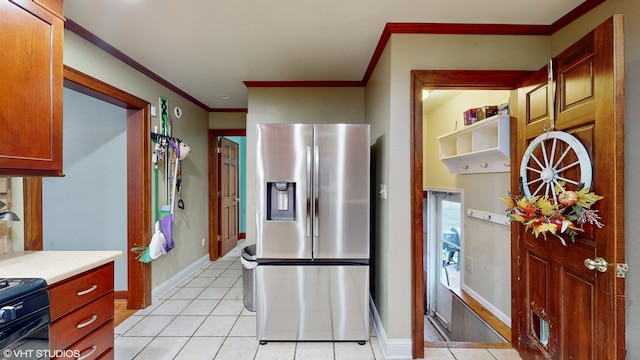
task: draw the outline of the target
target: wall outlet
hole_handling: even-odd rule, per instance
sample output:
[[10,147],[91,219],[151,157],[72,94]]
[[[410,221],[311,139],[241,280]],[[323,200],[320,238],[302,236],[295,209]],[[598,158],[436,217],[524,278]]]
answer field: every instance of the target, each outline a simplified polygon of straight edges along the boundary
[[471,257],[467,256],[465,256],[465,261],[464,266],[466,271],[472,273],[473,273],[473,260]]
[[206,242],[205,238],[202,238],[202,247],[204,247]]

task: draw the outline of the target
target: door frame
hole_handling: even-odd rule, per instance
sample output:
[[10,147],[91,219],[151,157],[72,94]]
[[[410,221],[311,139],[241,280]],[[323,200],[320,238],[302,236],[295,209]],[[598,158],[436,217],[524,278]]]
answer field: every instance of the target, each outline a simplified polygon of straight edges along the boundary
[[[412,144],[410,164],[411,170],[411,225],[412,276],[411,297],[412,307],[411,311],[412,325],[412,352],[413,358],[424,358],[424,353],[424,285],[423,260],[422,255],[424,243],[423,238],[423,163],[423,116],[422,89],[426,87],[436,89],[502,90],[514,90],[522,80],[530,75],[532,71],[494,70],[411,70],[411,114],[410,139]],[[512,333],[512,339],[519,334]],[[511,137],[513,142],[514,133],[512,130]]]
[[[127,111],[127,249],[148,244],[151,238],[151,209],[150,182],[151,176],[150,141],[150,103],[70,67],[64,65],[64,87],[71,89],[128,110]],[[24,186],[25,198],[29,200],[25,203],[25,224],[29,224],[25,229],[25,250],[43,250],[42,237],[42,177],[25,177]],[[128,309],[140,309],[151,305],[151,264],[138,262],[134,253],[126,251],[128,270],[128,289],[126,293]]]
[[217,240],[217,236],[220,232],[218,220],[220,211],[218,202],[219,174],[218,169],[217,138],[220,136],[246,136],[246,129],[209,129],[208,134],[208,165],[209,169],[208,173],[209,195],[209,257],[210,261],[214,261],[220,257],[220,247]]

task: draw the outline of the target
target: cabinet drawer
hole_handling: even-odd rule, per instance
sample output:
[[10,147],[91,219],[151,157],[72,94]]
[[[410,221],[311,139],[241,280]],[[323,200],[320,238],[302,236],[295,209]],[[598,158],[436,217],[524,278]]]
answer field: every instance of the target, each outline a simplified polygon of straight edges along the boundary
[[54,321],[64,315],[113,290],[114,286],[113,273],[114,275],[114,266],[112,262],[101,267],[91,271],[83,273],[62,283],[53,286],[49,289],[51,318]]
[[51,349],[65,349],[70,345],[77,341],[109,320],[113,319],[114,307],[114,298],[113,291],[63,317],[53,322],[50,329],[50,345]]
[[[97,359],[104,353],[113,347],[114,333],[114,328],[113,321],[109,321],[87,336],[66,349],[72,351],[65,351],[64,355],[68,355],[69,357],[65,356],[56,358],[57,359],[74,359],[90,360]],[[81,356],[72,356],[78,354]]]

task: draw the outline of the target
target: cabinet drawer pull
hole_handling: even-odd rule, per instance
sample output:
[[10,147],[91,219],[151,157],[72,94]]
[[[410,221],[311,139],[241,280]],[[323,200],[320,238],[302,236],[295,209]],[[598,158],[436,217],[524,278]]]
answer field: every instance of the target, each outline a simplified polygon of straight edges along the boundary
[[81,323],[76,326],[78,330],[89,325],[96,321],[98,317],[98,315],[93,315],[89,320],[83,323]]
[[77,296],[82,296],[90,293],[96,290],[98,287],[95,283],[93,286],[86,290],[77,292]]
[[91,351],[84,355],[78,357],[77,360],[83,360],[88,358],[95,353],[95,352],[98,348],[98,346],[97,345],[93,345],[91,348]]

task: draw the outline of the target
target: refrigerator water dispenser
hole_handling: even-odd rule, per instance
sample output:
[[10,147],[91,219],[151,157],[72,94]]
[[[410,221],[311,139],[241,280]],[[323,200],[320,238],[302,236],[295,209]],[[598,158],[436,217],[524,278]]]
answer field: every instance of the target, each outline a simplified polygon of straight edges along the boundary
[[295,195],[295,182],[268,182],[267,185],[266,199],[267,207],[267,220],[282,221],[295,221],[296,219],[295,204],[296,206]]

